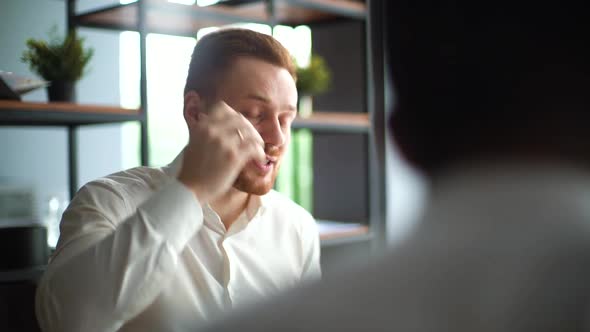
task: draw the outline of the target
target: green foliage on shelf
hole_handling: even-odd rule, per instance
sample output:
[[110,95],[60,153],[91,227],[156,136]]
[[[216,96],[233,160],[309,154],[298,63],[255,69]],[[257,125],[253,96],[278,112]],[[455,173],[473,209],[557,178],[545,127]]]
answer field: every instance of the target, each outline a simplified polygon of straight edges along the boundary
[[299,95],[309,95],[311,96],[323,93],[330,88],[331,82],[332,74],[325,61],[324,58],[314,53],[311,57],[309,66],[305,67],[297,66],[297,82],[296,84]]
[[313,191],[313,135],[311,131],[307,129],[301,129],[292,132],[292,139],[291,144],[284,157],[275,185],[275,189],[291,199],[309,212],[313,214],[313,202],[314,198]]
[[52,81],[69,81],[74,82],[80,79],[85,73],[85,68],[94,54],[93,48],[84,48],[84,38],[79,38],[75,31],[71,31],[65,38],[58,36],[55,28],[49,33],[50,39],[49,41],[35,39],[31,38],[26,41],[27,50],[23,52],[21,59],[24,63],[28,63],[31,70],[47,80]]

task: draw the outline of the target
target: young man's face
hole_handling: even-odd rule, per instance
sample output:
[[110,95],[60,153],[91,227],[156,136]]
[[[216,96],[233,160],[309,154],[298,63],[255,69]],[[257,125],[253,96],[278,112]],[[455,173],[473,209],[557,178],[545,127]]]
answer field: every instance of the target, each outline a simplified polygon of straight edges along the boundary
[[236,59],[217,87],[217,97],[225,102],[231,107],[246,117],[256,129],[265,143],[265,150],[267,157],[266,163],[251,161],[242,170],[234,184],[235,188],[241,191],[259,195],[265,194],[272,189],[275,180],[283,157],[291,138],[291,124],[296,115],[297,93],[295,82],[289,72],[285,69],[254,58],[244,57]]

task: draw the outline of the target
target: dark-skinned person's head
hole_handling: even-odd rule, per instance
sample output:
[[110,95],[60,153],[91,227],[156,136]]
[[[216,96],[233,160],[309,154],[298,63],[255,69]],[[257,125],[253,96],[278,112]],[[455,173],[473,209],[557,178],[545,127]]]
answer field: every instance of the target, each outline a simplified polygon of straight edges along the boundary
[[296,115],[297,93],[295,84],[296,78],[295,66],[289,53],[280,43],[271,36],[245,29],[221,29],[221,30],[206,35],[198,41],[193,52],[185,88],[185,102],[194,96],[209,102],[222,101],[249,120],[263,139],[267,158],[265,162],[251,161],[243,168],[234,185],[237,190],[262,196],[272,188],[283,158],[291,138],[291,124]]
[[387,58],[394,88],[394,107],[390,124],[395,141],[408,161],[428,176],[433,177],[458,163],[509,161],[567,161],[590,164],[590,68],[589,25],[583,7],[566,2],[547,4],[536,3],[528,6],[512,2],[479,3],[456,1],[439,2],[387,1]]

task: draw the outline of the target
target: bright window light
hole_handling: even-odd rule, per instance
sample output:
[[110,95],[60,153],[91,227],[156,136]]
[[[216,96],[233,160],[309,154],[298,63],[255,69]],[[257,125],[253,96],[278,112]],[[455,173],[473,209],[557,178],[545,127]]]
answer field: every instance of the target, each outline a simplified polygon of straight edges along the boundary
[[[147,39],[148,114],[150,165],[161,166],[170,163],[185,145],[188,139],[188,134],[182,113],[183,103],[183,91],[191,55],[195,44],[195,38],[153,34],[148,34]],[[123,107],[136,108],[140,105],[139,69],[139,33],[126,31],[120,34],[120,85],[121,103]],[[139,131],[138,124],[125,124],[123,131],[124,156],[123,161],[125,167],[133,167],[139,164],[137,157]]]
[[276,39],[283,44],[283,45],[291,54],[299,65],[304,67],[308,65],[311,57],[311,48],[312,44],[311,40],[311,29],[307,26],[299,26],[295,28],[287,26],[278,25],[274,27],[273,34]]
[[[220,1],[218,0],[197,0],[196,2],[198,6],[208,6],[216,4]],[[193,2],[194,4],[194,1]]]
[[168,0],[168,2],[180,4],[187,5],[193,5],[195,4],[195,0]]
[[[195,3],[199,6],[209,6],[215,4],[219,2],[219,0],[168,0],[168,2],[181,4],[186,5],[194,5]],[[137,2],[137,0],[120,0],[119,3],[122,4],[128,4],[130,3]]]
[[192,52],[196,42],[195,38],[155,34],[148,34],[147,39],[147,55],[148,99],[148,124],[150,136],[149,140],[150,148],[150,164],[157,166],[162,166],[171,162],[182,149],[188,141],[188,131],[183,116],[183,106],[184,102],[183,93]]
[[[126,108],[137,109],[140,105],[140,89],[139,84],[140,74],[139,33],[132,31],[125,31],[120,33],[119,46],[119,77],[120,103],[122,107]],[[140,125],[136,122],[129,122],[122,125],[122,165],[124,169],[135,167],[141,164],[139,155],[140,139]]]
[[121,106],[125,108],[130,108],[132,109],[140,107],[140,92],[139,88],[140,70],[139,37],[139,33],[132,31],[125,31],[120,34],[119,46],[120,48],[119,64],[120,76],[120,92]]
[[197,36],[197,40],[201,39],[204,36],[208,34],[216,31],[220,29],[217,27],[206,27],[208,28],[203,28],[199,30],[198,29]]
[[268,35],[271,35],[272,31],[271,27],[270,26],[265,24],[251,23],[234,23],[236,24],[231,24],[224,27],[230,27],[247,29],[251,30]]

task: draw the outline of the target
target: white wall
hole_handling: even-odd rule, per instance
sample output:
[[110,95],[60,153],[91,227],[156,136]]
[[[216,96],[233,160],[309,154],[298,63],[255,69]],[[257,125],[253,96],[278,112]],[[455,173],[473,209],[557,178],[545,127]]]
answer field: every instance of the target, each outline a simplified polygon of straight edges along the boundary
[[424,205],[427,193],[427,188],[426,183],[423,177],[415,171],[403,160],[395,146],[388,140],[386,146],[388,153],[386,154],[387,198],[387,206],[386,210],[387,220],[386,228],[387,232],[387,240],[389,244],[394,244],[398,241],[402,240],[410,229],[417,221]]
[[[393,245],[397,242],[404,239],[406,235],[417,222],[426,202],[429,188],[425,177],[410,166],[403,158],[392,138],[392,134],[388,124],[385,125],[386,135],[386,205],[386,235],[388,244]],[[390,117],[394,110],[395,95],[391,92],[392,84],[387,77],[387,87],[385,93],[385,103],[389,109],[387,113]],[[389,72],[388,68],[385,72]]]
[[[67,134],[65,129],[58,127],[10,127],[0,126],[0,183],[8,179],[22,181],[35,187],[38,199],[42,201],[51,195],[68,198]],[[1,0],[0,5],[0,70],[10,71],[21,74],[32,75],[25,64],[20,62],[20,56],[25,48],[26,38],[46,38],[51,27],[56,24],[60,33],[65,31],[65,1],[49,0]],[[118,33],[98,30],[80,29],[80,35],[86,37],[87,44],[95,49],[95,55],[91,61],[89,74],[79,82],[77,92],[79,102],[112,105],[119,105],[119,44]],[[122,168],[121,131],[120,125],[100,125],[79,129],[79,182],[82,184],[92,179],[118,170]],[[46,92],[42,89],[23,96],[25,101],[47,101]],[[78,0],[79,6],[87,8],[89,3],[95,4],[101,1]],[[102,1],[108,3],[113,1]]]

